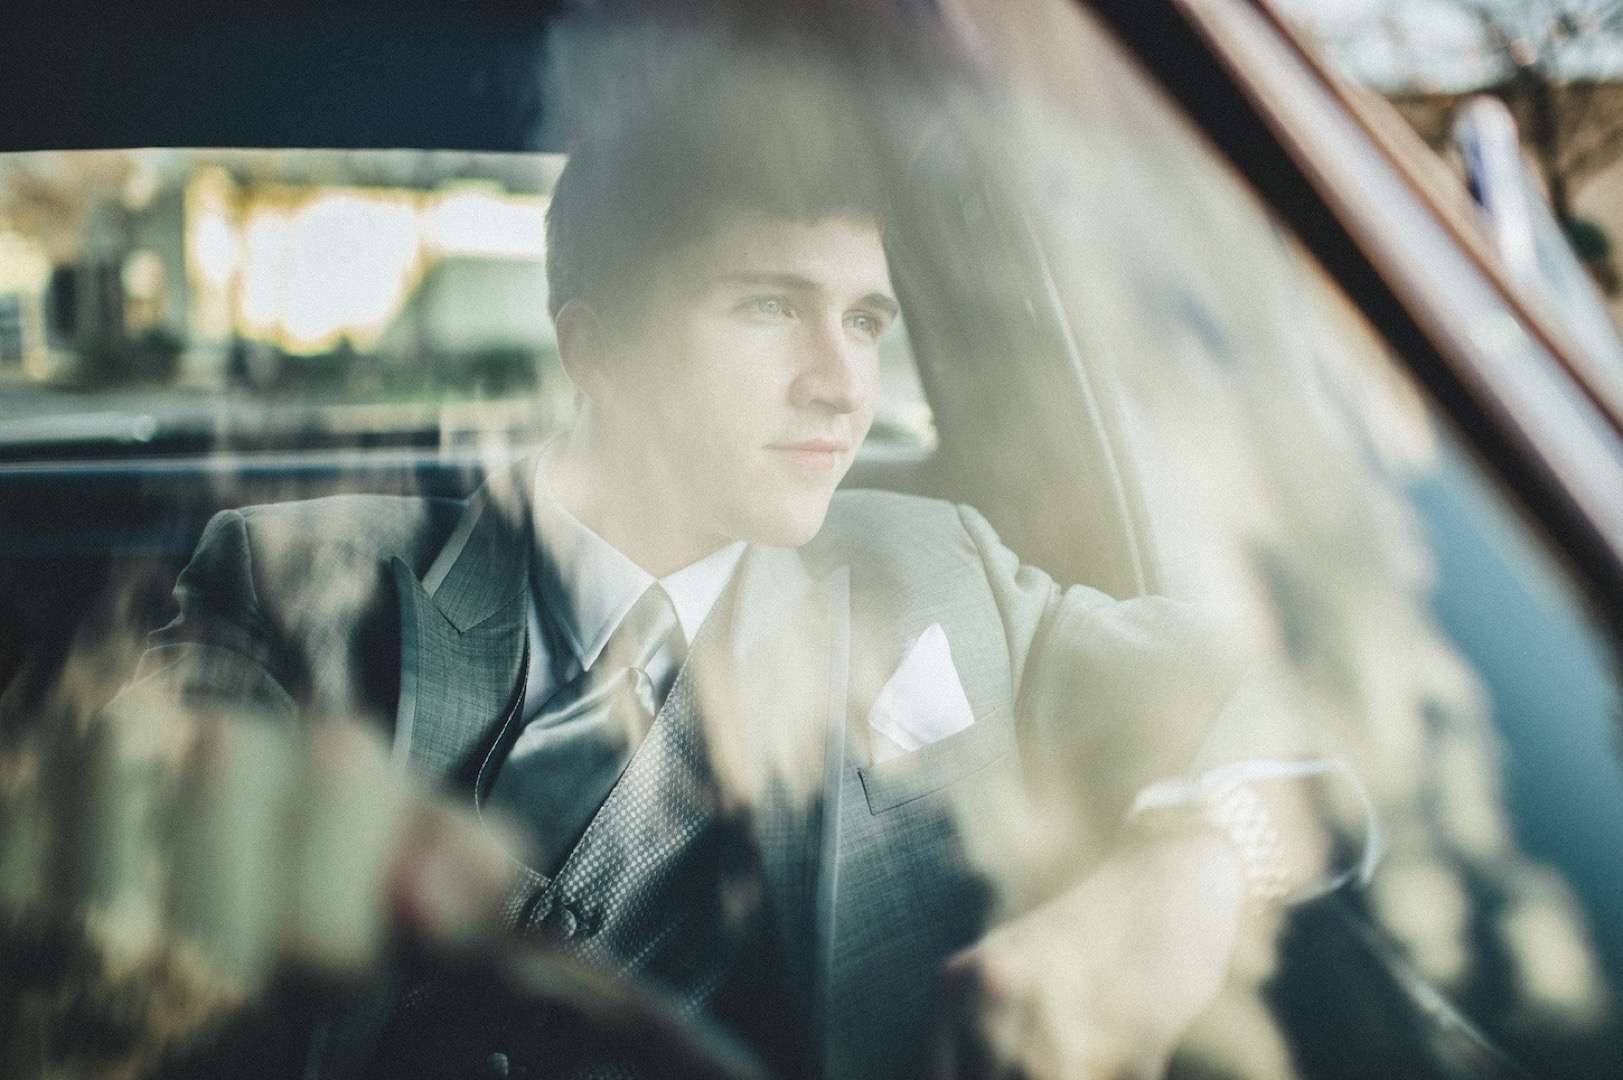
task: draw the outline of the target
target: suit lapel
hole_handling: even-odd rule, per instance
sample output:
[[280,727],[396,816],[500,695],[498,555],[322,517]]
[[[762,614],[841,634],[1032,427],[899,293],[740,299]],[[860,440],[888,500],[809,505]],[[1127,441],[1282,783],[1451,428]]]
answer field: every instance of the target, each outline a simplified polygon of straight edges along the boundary
[[[695,718],[703,724],[724,810],[746,814],[761,854],[763,877],[790,986],[803,990],[812,1027],[811,1049],[819,1046],[833,925],[840,781],[845,763],[849,630],[848,568],[816,578],[795,550],[751,546],[736,572],[724,623],[695,647],[686,676],[693,680]],[[525,634],[526,588],[531,541],[526,493],[534,459],[490,480],[474,498],[435,563],[421,580],[399,559],[393,565],[401,615],[401,684],[394,747],[397,759],[436,781],[458,777],[488,744],[519,680]]]
[[[504,713],[519,679],[524,642],[525,592],[530,542],[526,494],[535,459],[527,457],[511,468],[492,475],[469,502],[445,546],[422,581],[399,557],[389,562],[399,602],[401,669],[393,751],[397,762],[438,783],[451,779],[468,766]],[[305,1074],[325,1078],[351,1076],[362,1067],[389,1018],[400,988],[397,972],[364,989],[354,1005],[315,1028]]]
[[530,544],[526,493],[534,459],[526,459],[511,469],[493,476],[472,499],[446,545],[422,581],[398,558],[392,564],[399,601],[401,636],[401,678],[394,747],[397,760],[438,781],[457,775],[490,736],[492,724],[504,715],[518,682],[525,635],[525,587]]
[[820,1023],[832,926],[840,778],[843,771],[849,639],[848,569],[815,578],[797,552],[788,549],[752,547],[738,568],[728,622],[706,652],[695,651],[692,663],[696,698],[724,808],[747,815],[756,840],[789,985],[811,995],[805,1004],[815,1032]]

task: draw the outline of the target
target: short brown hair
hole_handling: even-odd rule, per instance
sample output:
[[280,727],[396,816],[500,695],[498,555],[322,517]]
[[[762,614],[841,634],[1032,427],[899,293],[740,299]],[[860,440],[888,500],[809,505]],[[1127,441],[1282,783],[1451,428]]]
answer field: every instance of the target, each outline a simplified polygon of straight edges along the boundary
[[625,115],[597,119],[577,136],[554,190],[547,218],[548,309],[554,317],[569,300],[584,299],[610,309],[632,310],[668,254],[714,227],[721,215],[746,210],[807,223],[841,215],[884,223],[887,203],[881,157],[872,119],[854,86],[828,69],[807,73],[806,66],[741,62],[724,72],[700,72],[656,100],[648,93]]

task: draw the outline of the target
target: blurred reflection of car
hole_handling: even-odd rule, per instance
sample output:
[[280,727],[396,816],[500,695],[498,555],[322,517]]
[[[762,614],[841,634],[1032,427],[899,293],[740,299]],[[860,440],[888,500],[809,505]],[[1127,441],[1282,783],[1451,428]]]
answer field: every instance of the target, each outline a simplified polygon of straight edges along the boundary
[[[1163,591],[1213,611],[1240,653],[1284,668],[1286,691],[1368,783],[1389,843],[1373,883],[1294,908],[1278,947],[1245,957],[1178,1061],[1192,1076],[1601,1075],[1623,1068],[1623,778],[1616,750],[1623,609],[1623,406],[1591,328],[1570,326],[1476,235],[1463,191],[1374,104],[1341,87],[1265,6],[1238,0],[847,4],[831,0],[810,10],[859,17],[784,23],[871,94],[875,144],[899,191],[887,243],[908,329],[884,364],[886,406],[848,483],[949,498],[979,507],[1026,562],[1121,597]],[[122,25],[103,41],[62,20],[0,47],[0,94],[38,103],[1,133],[0,301],[0,700],[10,741],[113,689],[168,608],[168,588],[212,512],[230,506],[346,491],[461,495],[567,420],[572,403],[543,314],[536,225],[579,110],[611,106],[617,81],[650,78],[685,54],[748,60],[755,23],[719,39],[615,31],[613,18],[490,5],[458,17],[352,11]],[[0,858],[0,896],[16,911],[45,901],[56,839]],[[1013,909],[1037,886],[986,853],[1043,840],[979,822],[965,849]],[[831,988],[829,1030],[862,1030],[863,986]],[[1082,790],[1102,778],[1033,763],[1032,777]],[[12,1031],[27,1030],[27,987],[10,986]]]

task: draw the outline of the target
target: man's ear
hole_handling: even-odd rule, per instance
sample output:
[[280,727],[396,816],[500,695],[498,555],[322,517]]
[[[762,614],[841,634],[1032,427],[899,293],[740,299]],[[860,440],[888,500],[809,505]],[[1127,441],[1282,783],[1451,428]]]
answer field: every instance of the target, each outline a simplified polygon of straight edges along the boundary
[[560,361],[567,375],[576,388],[591,397],[611,345],[610,334],[599,312],[586,300],[574,299],[564,303],[555,316]]

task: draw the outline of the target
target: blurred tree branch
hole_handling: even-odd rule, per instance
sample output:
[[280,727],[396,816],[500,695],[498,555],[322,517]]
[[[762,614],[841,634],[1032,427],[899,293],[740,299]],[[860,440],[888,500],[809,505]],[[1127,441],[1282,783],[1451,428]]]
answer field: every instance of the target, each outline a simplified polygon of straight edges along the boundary
[[[1538,168],[1558,218],[1565,223],[1573,220],[1573,195],[1578,186],[1623,156],[1623,0],[1390,0],[1364,17],[1338,26],[1322,23],[1309,28],[1334,52],[1350,54],[1373,41],[1403,64],[1387,93],[1401,101],[1423,98],[1451,106],[1462,94],[1434,91],[1438,70],[1470,70],[1476,90],[1501,96],[1516,116],[1523,140]],[[1421,133],[1436,142],[1446,138],[1447,117]]]

